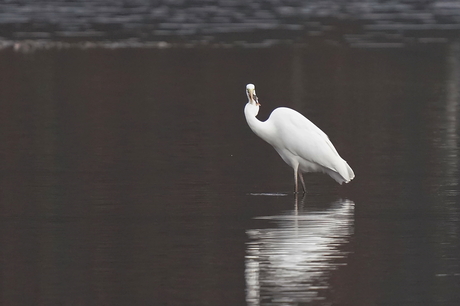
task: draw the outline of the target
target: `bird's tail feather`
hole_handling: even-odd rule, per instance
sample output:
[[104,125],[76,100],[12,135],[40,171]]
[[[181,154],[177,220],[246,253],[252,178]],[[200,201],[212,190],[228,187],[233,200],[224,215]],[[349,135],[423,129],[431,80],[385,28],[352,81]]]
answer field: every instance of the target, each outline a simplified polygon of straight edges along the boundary
[[342,165],[338,169],[334,171],[334,170],[327,169],[327,173],[335,180],[340,184],[350,182],[355,176],[355,175],[352,169],[347,163],[344,159]]
[[349,180],[346,182],[352,181],[350,180],[354,179],[355,175],[354,172],[350,166],[345,162],[347,167],[347,169]]

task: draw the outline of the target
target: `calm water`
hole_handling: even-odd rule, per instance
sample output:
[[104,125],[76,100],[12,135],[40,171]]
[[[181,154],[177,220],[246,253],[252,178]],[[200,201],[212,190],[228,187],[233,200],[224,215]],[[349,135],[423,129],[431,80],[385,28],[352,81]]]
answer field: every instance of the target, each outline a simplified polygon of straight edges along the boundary
[[[459,147],[460,51],[458,46],[421,50],[360,50],[337,47],[283,47],[268,49],[132,49],[50,50],[21,55],[9,49],[0,51],[0,255],[2,305],[425,305],[458,305],[460,301],[460,225]],[[293,186],[292,170],[282,161],[274,150],[251,132],[244,119],[245,84],[255,82],[262,107],[259,117],[264,120],[275,107],[282,105],[298,109],[324,130],[356,173],[356,180],[342,187],[322,174],[307,174],[308,195],[297,200],[291,193]]]

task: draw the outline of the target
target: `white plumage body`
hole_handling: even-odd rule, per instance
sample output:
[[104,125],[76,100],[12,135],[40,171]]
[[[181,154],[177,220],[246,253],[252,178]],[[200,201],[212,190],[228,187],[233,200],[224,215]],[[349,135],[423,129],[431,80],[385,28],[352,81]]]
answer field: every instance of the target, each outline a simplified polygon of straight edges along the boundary
[[354,177],[353,171],[346,161],[342,159],[326,134],[304,116],[293,109],[282,107],[275,109],[264,123],[256,118],[259,110],[259,105],[255,91],[254,85],[250,84],[247,87],[249,100],[245,107],[244,113],[248,124],[255,134],[256,134],[274,147],[284,161],[294,169],[296,188],[297,192],[297,175],[300,175],[301,182],[304,185],[301,173],[310,172],[323,172],[329,175],[340,184],[350,182]]

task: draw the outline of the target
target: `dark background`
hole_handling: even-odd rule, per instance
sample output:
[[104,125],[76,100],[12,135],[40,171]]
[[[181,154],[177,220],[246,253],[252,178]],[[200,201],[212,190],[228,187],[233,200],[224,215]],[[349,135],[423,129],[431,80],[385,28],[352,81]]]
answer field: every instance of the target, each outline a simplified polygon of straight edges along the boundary
[[[456,39],[458,16],[457,2],[439,1],[358,2],[270,1],[247,2],[229,1],[137,1],[9,1],[0,3],[0,296],[2,305],[456,305],[460,303],[459,117],[460,47]],[[341,187],[324,174],[306,174],[307,193],[303,199],[294,197],[292,171],[274,150],[252,133],[244,119],[245,85],[254,82],[262,107],[258,117],[264,121],[278,105],[297,109],[327,133],[339,152],[355,171],[356,179]]]

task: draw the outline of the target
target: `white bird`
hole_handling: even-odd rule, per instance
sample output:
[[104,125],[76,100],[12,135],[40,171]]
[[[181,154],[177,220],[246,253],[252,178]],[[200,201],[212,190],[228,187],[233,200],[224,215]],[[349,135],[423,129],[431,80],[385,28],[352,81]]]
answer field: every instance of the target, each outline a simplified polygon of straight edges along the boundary
[[350,182],[355,176],[353,171],[346,161],[342,159],[326,134],[308,119],[298,112],[292,109],[284,107],[280,107],[273,110],[269,118],[264,122],[257,119],[256,117],[259,111],[259,104],[254,84],[247,84],[246,89],[248,98],[248,102],[245,107],[244,111],[247,122],[252,131],[262,139],[271,144],[285,162],[294,169],[295,193],[298,193],[298,178],[300,178],[304,192],[306,191],[305,185],[302,173],[311,172],[321,172],[326,173],[340,184]]

